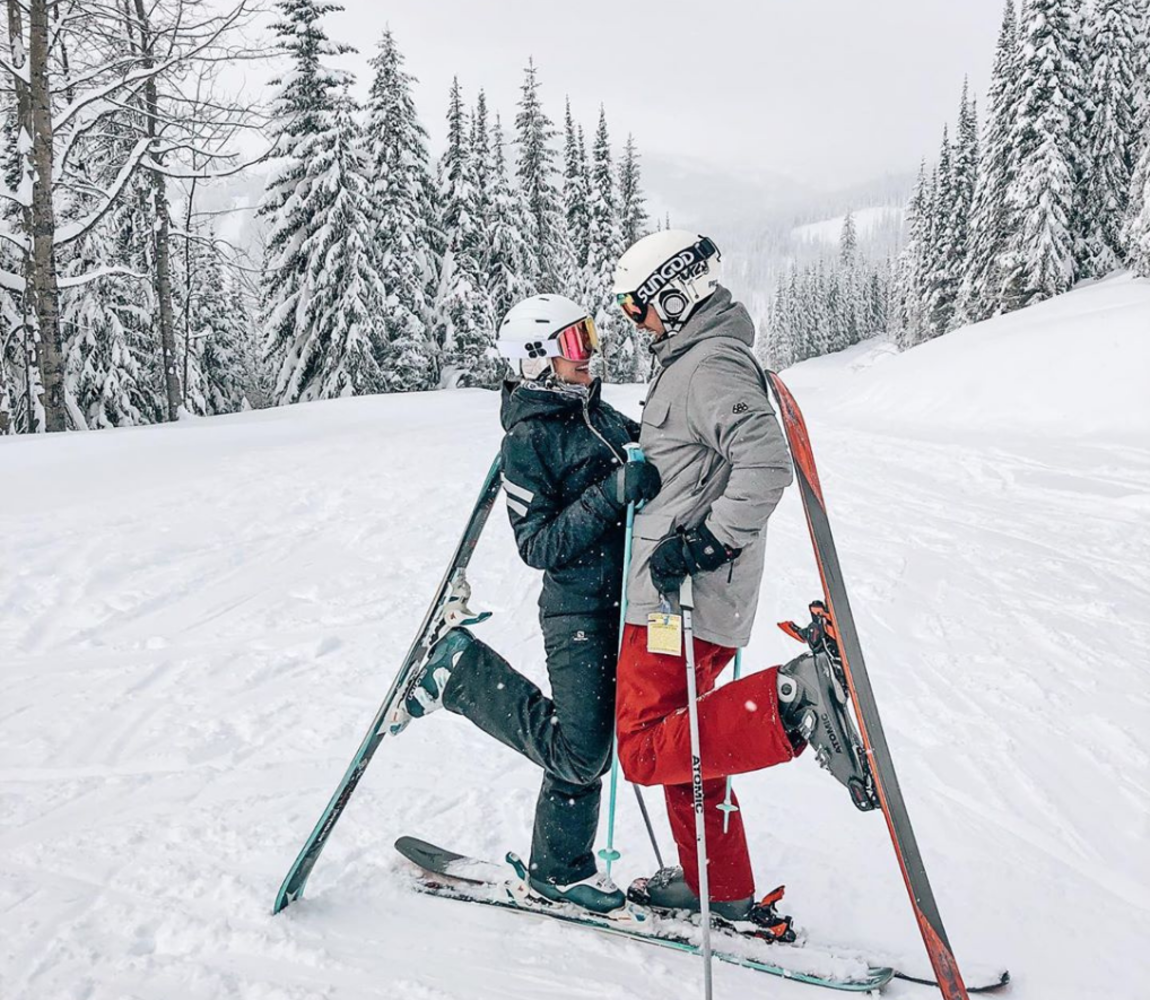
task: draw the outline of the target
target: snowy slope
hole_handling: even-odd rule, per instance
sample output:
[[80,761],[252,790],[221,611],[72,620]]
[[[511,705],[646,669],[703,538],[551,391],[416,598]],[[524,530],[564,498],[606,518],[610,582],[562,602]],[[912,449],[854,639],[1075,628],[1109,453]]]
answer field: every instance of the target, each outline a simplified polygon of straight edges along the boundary
[[[1013,439],[1017,436],[1143,442],[1150,430],[1150,324],[1146,282],[1121,274],[1078,288],[1073,294],[971,327],[920,346],[850,385],[833,405],[835,419],[878,429],[935,437],[978,439],[991,432]],[[890,345],[869,346],[849,356],[817,359],[802,366],[796,385],[828,388],[824,373],[892,357]]]
[[[389,845],[406,832],[493,857],[526,847],[538,777],[532,767],[445,712],[383,746],[315,871],[306,898],[275,919],[269,911],[279,881],[362,736],[449,552],[499,439],[495,396],[468,391],[323,403],[163,427],[0,443],[0,524],[0,998],[7,1000],[466,998],[659,1000],[699,994],[698,961],[575,929],[411,895]],[[797,367],[788,378],[807,413],[880,707],[953,947],[970,970],[1010,965],[1018,1000],[1147,997],[1149,989],[1150,682],[1150,393],[1150,284],[1120,278],[897,356],[869,345]],[[739,780],[761,889],[786,881],[791,912],[816,940],[853,946],[917,972],[927,967],[881,819],[856,813],[839,787],[807,760]],[[543,658],[533,611],[538,579],[519,564],[500,510],[473,562],[476,597],[497,613],[484,636],[538,678]],[[800,614],[818,585],[796,495],[789,492],[772,524],[769,573],[748,666],[766,666],[796,652],[772,621]],[[720,966],[717,997],[813,997],[811,989]],[[645,873],[653,863],[629,794],[621,803],[622,877]],[[611,397],[637,414],[638,390],[621,389]],[[930,997],[923,988],[897,983],[889,997]]]
[[[853,213],[858,237],[867,238],[878,228],[896,225],[900,222],[904,211],[901,207],[888,205],[863,208]],[[841,236],[845,215],[835,217],[793,227],[792,235],[797,239],[809,242],[837,246]]]

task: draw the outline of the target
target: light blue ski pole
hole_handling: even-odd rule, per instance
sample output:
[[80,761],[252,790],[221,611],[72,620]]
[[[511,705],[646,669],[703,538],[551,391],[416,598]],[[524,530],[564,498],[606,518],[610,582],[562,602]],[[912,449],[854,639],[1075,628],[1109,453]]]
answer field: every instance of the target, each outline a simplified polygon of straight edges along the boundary
[[[734,805],[732,801],[732,777],[727,775],[724,801],[716,807],[723,812],[723,833],[727,834],[728,830],[731,812],[740,811],[738,806]],[[733,677],[735,681],[739,680],[741,672],[742,649],[737,649],[735,655]]]
[[[621,855],[614,847],[614,833],[619,769],[618,740],[613,727],[613,741],[612,760],[609,781],[607,846],[597,853],[606,863],[606,872],[609,878],[613,862],[619,859]],[[634,503],[628,505],[626,519],[623,573],[620,607],[619,640],[617,646],[617,660],[621,653],[623,630],[625,626],[627,581],[631,554],[634,513]],[[629,446],[628,451],[630,456],[631,450]]]
[[[617,733],[613,738],[612,762],[609,781],[609,793],[607,846],[598,852],[599,857],[605,860],[607,874],[610,878],[612,864],[622,856],[614,847],[614,834],[619,768]],[[628,577],[631,558],[634,520],[636,505],[632,502],[627,508],[625,531],[624,559],[620,603],[619,637],[617,648],[617,658],[621,653],[624,629],[626,622]],[[664,865],[640,788],[634,786],[639,807],[643,818],[660,868]],[[644,461],[643,453],[637,444],[627,444],[626,449],[628,461]]]

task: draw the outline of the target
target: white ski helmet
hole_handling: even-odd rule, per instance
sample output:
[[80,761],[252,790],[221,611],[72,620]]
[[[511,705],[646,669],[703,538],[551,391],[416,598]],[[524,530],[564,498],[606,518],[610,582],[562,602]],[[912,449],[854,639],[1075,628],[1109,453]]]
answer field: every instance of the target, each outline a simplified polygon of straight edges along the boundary
[[569,299],[559,295],[544,294],[530,297],[515,305],[504,318],[499,329],[496,345],[501,357],[519,361],[522,377],[531,380],[540,378],[550,370],[550,358],[561,356],[571,361],[585,361],[597,350],[599,343],[594,321],[586,309]]
[[635,322],[643,322],[648,307],[653,307],[669,333],[678,332],[698,306],[717,290],[720,276],[719,265],[721,254],[710,238],[684,230],[664,230],[647,235],[636,242],[621,257],[615,269],[613,288],[618,303]]

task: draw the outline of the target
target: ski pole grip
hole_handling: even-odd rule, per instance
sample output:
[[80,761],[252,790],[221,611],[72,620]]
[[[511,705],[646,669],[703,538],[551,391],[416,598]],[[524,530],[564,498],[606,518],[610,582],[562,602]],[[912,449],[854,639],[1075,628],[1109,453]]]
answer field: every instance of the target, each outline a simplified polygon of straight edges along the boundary
[[[624,449],[627,457],[627,463],[640,462],[646,462],[645,456],[639,444],[635,442],[631,442],[624,445]],[[645,505],[647,501],[640,501],[639,503],[631,505],[628,517],[633,517],[634,512],[641,510]]]

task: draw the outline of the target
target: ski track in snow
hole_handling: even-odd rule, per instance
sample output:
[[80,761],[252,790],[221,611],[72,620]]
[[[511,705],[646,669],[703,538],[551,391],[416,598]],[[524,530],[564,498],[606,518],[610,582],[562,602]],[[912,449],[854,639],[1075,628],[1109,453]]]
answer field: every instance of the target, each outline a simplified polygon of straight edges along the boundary
[[[391,842],[408,833],[490,860],[527,849],[538,772],[447,712],[384,742],[313,874],[305,899],[274,919],[269,912],[277,886],[359,742],[417,625],[500,438],[495,395],[466,391],[318,404],[149,429],[0,443],[3,536],[0,540],[0,997],[4,1000],[190,1000],[676,998],[702,993],[698,960],[529,917],[430,899],[411,893]],[[789,381],[807,414],[848,585],[896,764],[951,941],[969,979],[1009,965],[1016,1000],[1145,997],[1150,926],[1150,691],[1144,670],[1150,659],[1150,448],[1127,437],[968,433],[958,439],[926,421],[898,430],[849,418],[839,404],[855,380],[903,362],[863,348],[795,369]],[[805,759],[738,780],[761,890],[786,880],[789,909],[813,940],[930,973],[881,818],[856,813],[841,788]],[[481,634],[536,680],[544,675],[534,607],[538,577],[519,563],[500,500],[472,565],[475,602],[496,612]],[[789,490],[771,526],[768,570],[748,670],[798,654],[772,622],[801,615],[819,588],[797,495]],[[812,989],[717,964],[715,996],[814,997]],[[620,799],[621,882],[654,866],[630,790]],[[637,415],[638,388],[610,389],[613,401]],[[894,982],[883,995],[927,998],[931,990]],[[670,841],[659,795],[647,792],[665,848]]]

